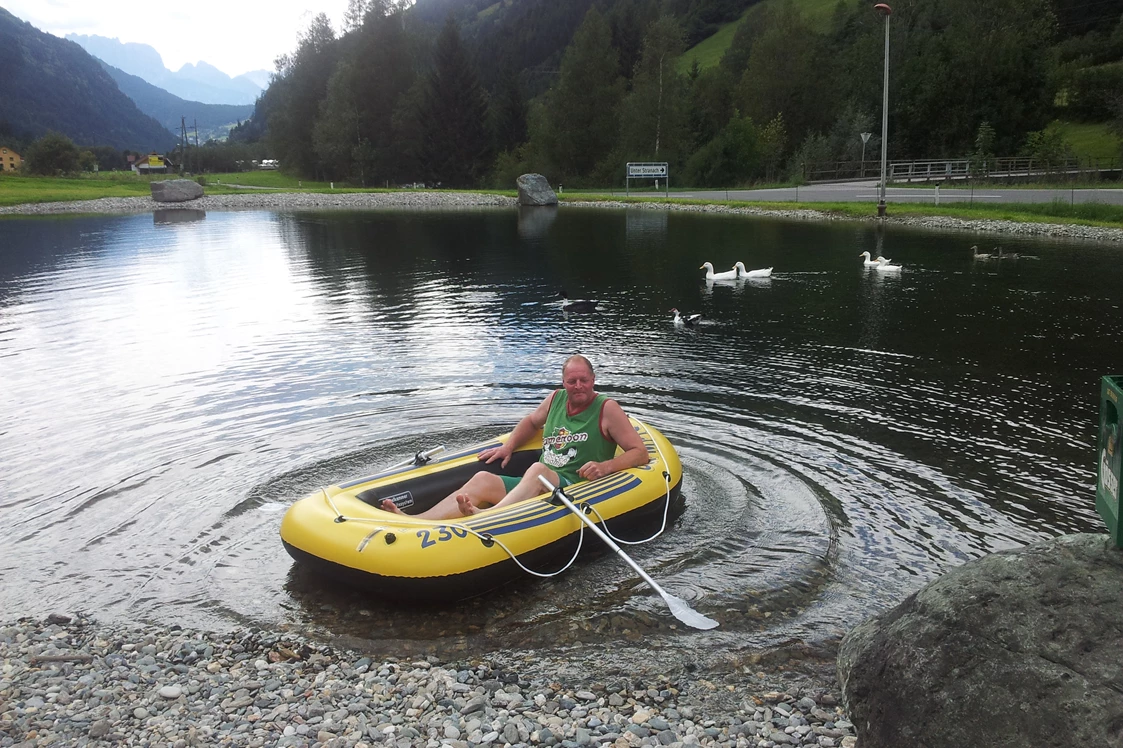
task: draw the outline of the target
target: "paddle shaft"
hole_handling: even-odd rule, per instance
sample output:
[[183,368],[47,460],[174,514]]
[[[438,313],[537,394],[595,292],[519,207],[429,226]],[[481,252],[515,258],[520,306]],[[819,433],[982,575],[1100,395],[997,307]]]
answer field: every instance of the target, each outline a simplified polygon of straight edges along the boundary
[[543,475],[538,478],[551,492],[555,496],[597,535],[603,541],[611,548],[646,582],[662,596],[665,598],[669,595],[639,566],[594,522],[585,515],[565,494],[560,487],[555,487]]

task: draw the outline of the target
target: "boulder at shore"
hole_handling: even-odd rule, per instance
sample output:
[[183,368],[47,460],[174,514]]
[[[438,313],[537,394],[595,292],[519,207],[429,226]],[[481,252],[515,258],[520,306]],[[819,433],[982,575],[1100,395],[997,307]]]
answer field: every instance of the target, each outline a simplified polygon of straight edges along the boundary
[[841,643],[837,666],[846,706],[856,729],[860,748],[932,748],[982,746],[989,748],[1094,746],[1123,747],[1123,550],[1117,549],[1106,534],[1076,534],[996,553],[955,568],[887,612],[870,619],[848,633]]
[[152,197],[155,201],[167,203],[184,202],[202,197],[204,193],[203,188],[197,183],[191,180],[183,179],[155,181],[150,183]]
[[558,201],[556,194],[549,184],[545,177],[539,174],[522,174],[517,180],[519,206],[537,206],[556,205]]

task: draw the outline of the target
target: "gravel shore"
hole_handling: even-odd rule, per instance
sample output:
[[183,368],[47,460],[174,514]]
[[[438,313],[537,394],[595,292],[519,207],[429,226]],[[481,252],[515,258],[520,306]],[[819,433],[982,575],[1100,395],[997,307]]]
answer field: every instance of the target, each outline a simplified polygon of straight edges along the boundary
[[[475,193],[419,192],[360,193],[320,193],[258,192],[247,194],[205,196],[187,203],[172,204],[158,203],[148,197],[104,198],[95,200],[28,204],[0,207],[0,215],[98,214],[128,214],[180,209],[211,210],[290,210],[358,209],[388,207],[404,208],[471,207],[516,207],[518,201],[513,197]],[[1001,220],[969,220],[950,217],[932,216],[928,217],[890,217],[884,220],[893,225],[904,225],[937,230],[955,230],[988,234],[1046,236],[1108,242],[1123,242],[1123,229],[1051,223],[1023,223]],[[565,200],[562,207],[628,208],[742,215],[818,221],[823,220],[877,221],[877,217],[853,218],[811,208],[787,210],[752,207],[734,207],[718,204],[684,204],[680,203]]]
[[168,630],[104,625],[85,617],[55,614],[42,621],[23,619],[0,627],[0,746],[96,745],[159,746],[323,746],[328,748],[382,745],[409,746],[728,746],[764,748],[775,746],[855,747],[854,729],[841,710],[838,692],[805,679],[744,672],[722,678],[628,673],[596,681],[566,675],[564,670],[530,656],[445,663],[434,658],[377,662],[359,652],[335,649],[294,635],[245,631],[221,634],[172,627]]

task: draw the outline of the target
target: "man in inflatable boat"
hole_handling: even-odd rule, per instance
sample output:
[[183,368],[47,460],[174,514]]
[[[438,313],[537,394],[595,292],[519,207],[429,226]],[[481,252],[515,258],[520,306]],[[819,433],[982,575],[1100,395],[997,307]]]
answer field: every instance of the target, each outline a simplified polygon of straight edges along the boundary
[[[539,461],[530,466],[521,478],[497,475],[486,471],[478,472],[459,489],[425,512],[416,516],[428,519],[450,519],[473,514],[483,508],[505,506],[542,494],[542,488],[537,476],[544,476],[556,486],[560,478],[562,487],[584,480],[594,480],[617,471],[640,466],[648,463],[648,452],[619,403],[594,391],[595,377],[592,363],[582,355],[573,355],[564,362],[562,370],[563,389],[554,391],[518,423],[505,444],[480,452],[479,459],[489,464],[501,459],[501,466],[506,466],[513,451],[536,435],[540,429],[543,433],[543,450]],[[380,507],[386,511],[403,514],[391,500],[385,499]],[[624,452],[614,457],[618,445]]]

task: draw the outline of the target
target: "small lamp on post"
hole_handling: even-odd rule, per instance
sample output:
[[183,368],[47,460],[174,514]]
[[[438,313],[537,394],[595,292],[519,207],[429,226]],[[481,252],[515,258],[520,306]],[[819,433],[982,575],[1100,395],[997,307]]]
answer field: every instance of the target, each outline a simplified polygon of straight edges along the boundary
[[881,170],[880,193],[878,208],[878,217],[886,217],[886,204],[885,200],[887,175],[886,170],[887,144],[888,103],[889,69],[889,17],[892,13],[890,6],[884,3],[875,4],[874,9],[883,14],[885,18],[884,59],[883,104],[881,155]]
[[864,166],[866,145],[872,134],[871,132],[862,132],[860,135],[862,142],[862,152],[860,172],[860,178],[864,178]]

